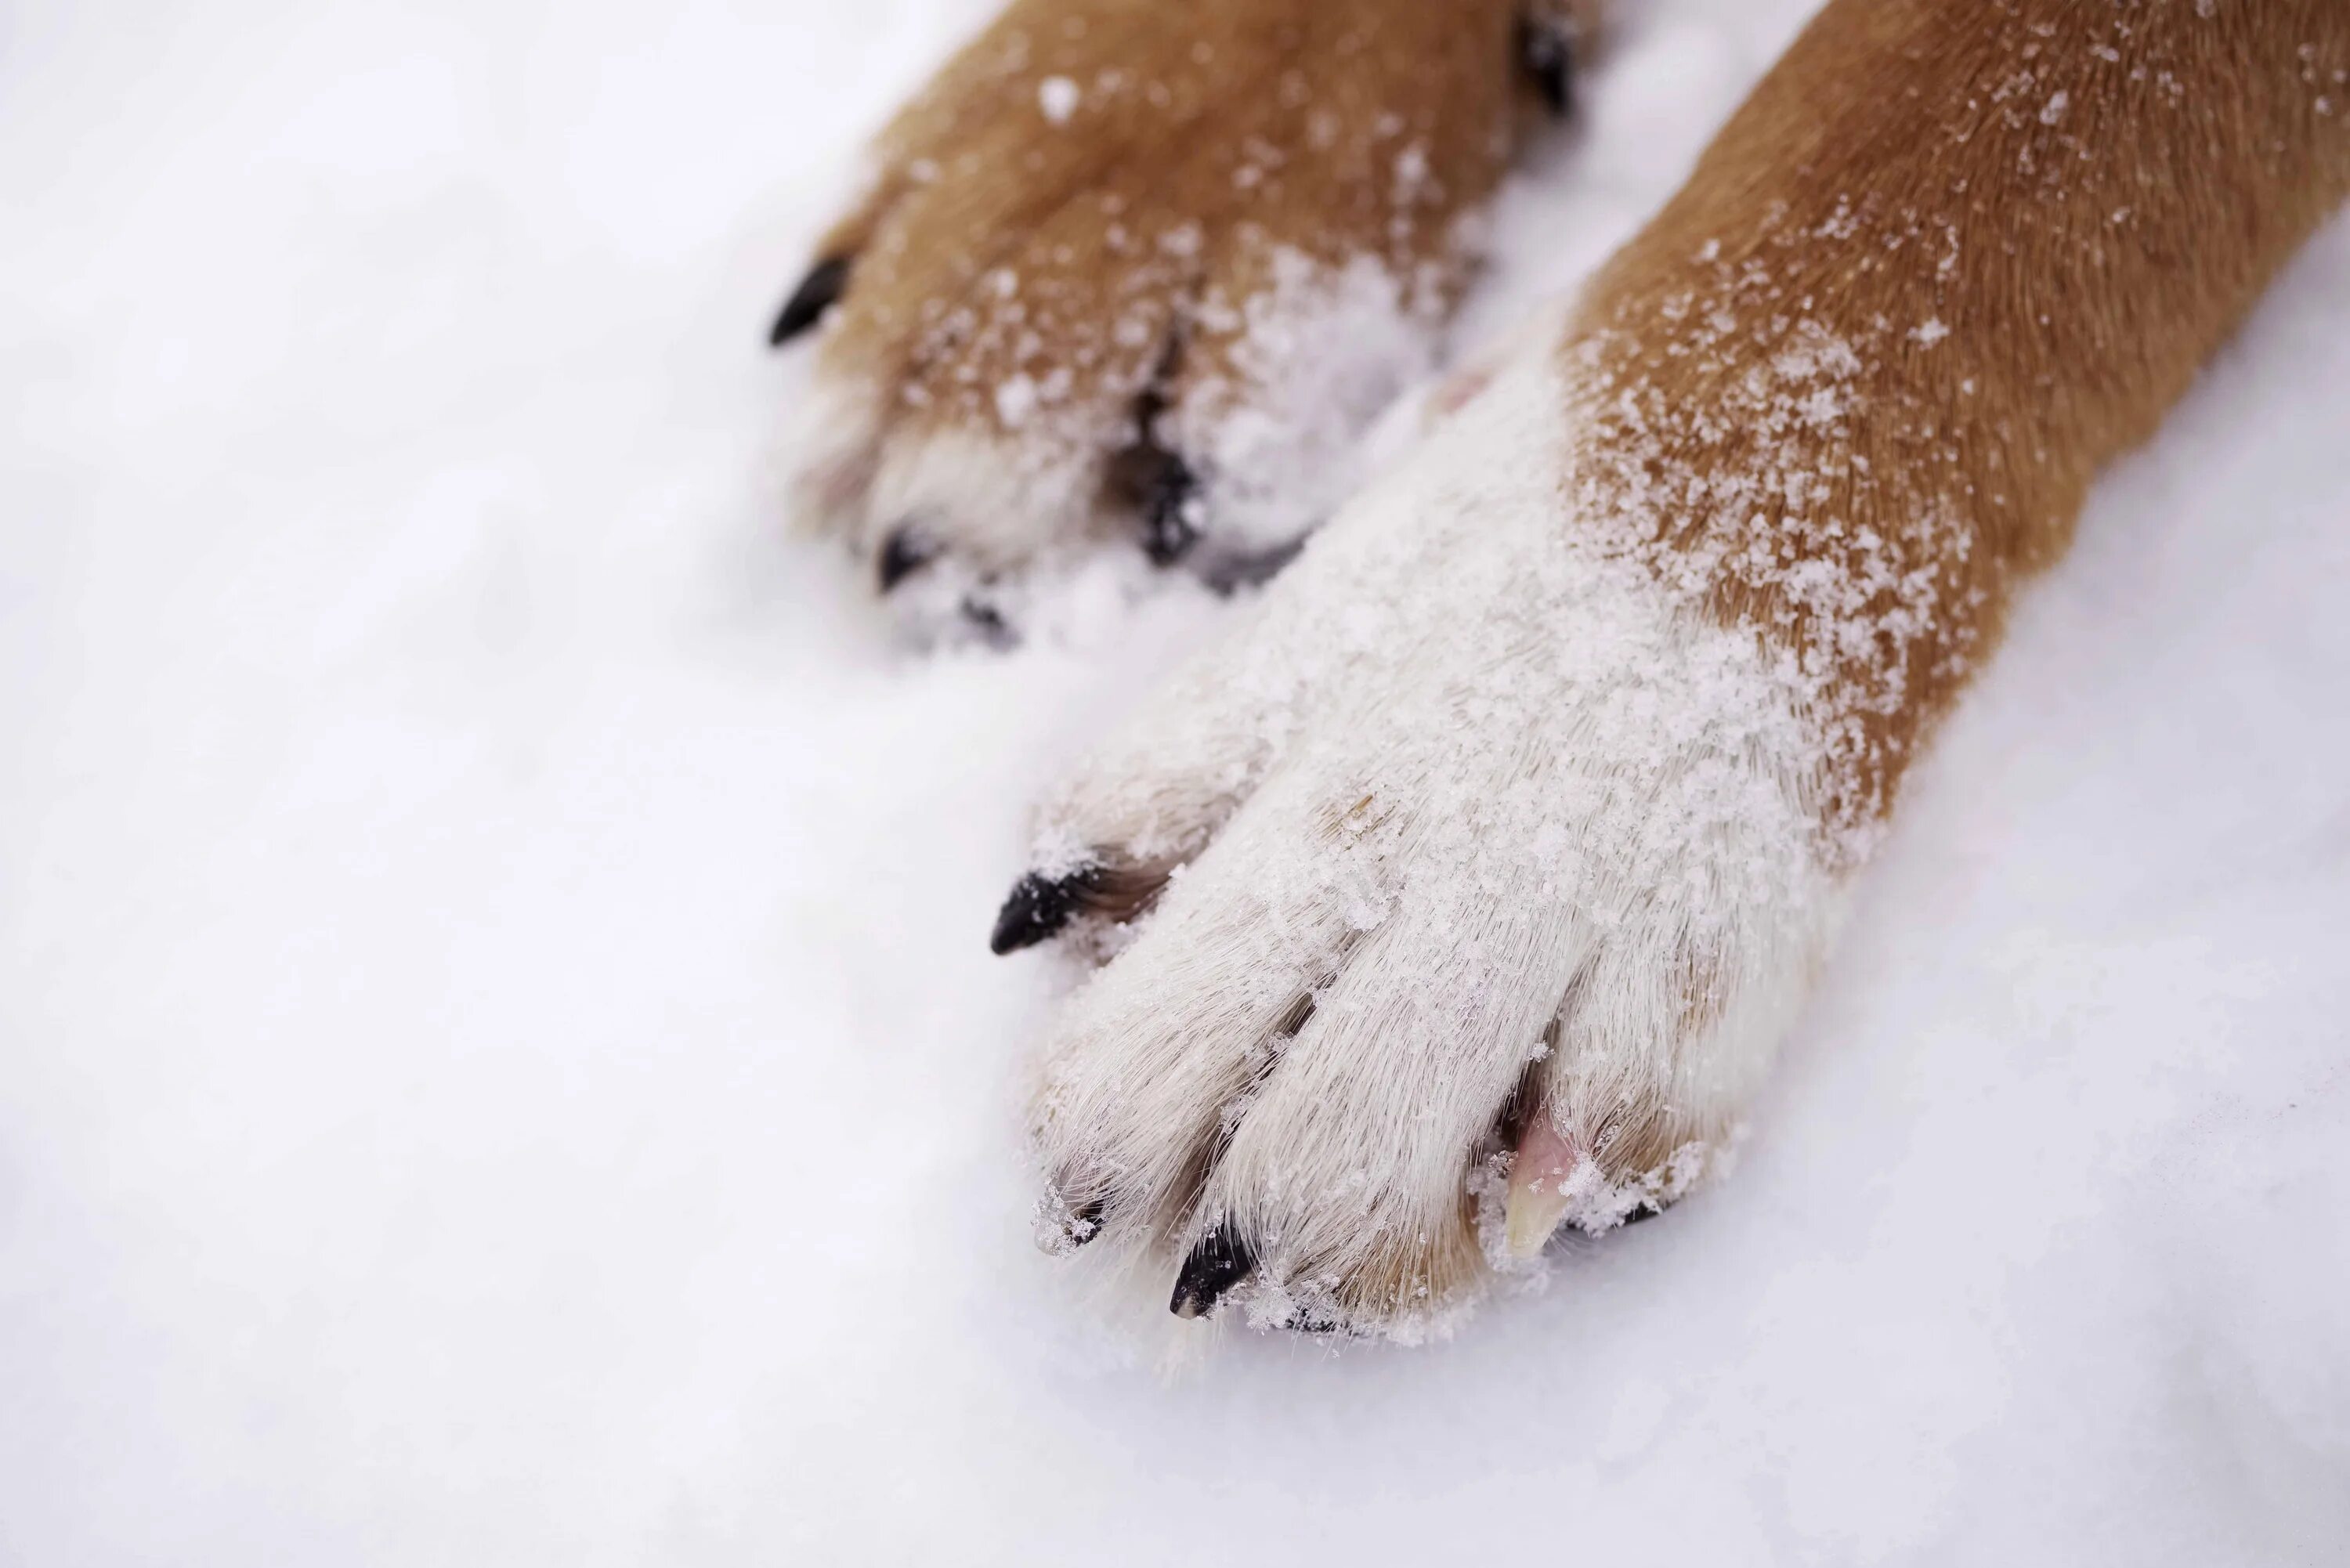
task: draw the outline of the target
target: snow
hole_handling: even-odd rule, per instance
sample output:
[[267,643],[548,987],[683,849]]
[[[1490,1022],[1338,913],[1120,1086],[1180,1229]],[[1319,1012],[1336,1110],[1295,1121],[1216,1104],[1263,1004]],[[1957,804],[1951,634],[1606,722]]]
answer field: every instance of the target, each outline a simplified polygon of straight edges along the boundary
[[1039,85],[1038,99],[1040,109],[1049,122],[1057,126],[1066,123],[1082,102],[1082,90],[1076,82],[1066,77],[1055,76],[1045,78]]
[[[217,5],[110,14],[45,1],[12,9],[0,61],[0,1560],[115,1563],[1462,1561],[1494,1552],[1633,1562],[2320,1562],[2350,1530],[2350,1079],[2348,622],[2350,226],[2320,237],[2154,446],[2101,487],[2082,535],[1923,772],[1730,1183],[1658,1222],[1605,1240],[1439,1349],[1374,1353],[1239,1335],[1172,1386],[1030,1239],[1014,1069],[1050,1010],[1053,966],[986,956],[987,921],[1021,861],[1025,803],[1222,608],[1178,590],[1130,613],[1101,581],[1070,589],[1066,635],[1012,655],[894,653],[846,566],[775,542],[770,441],[803,371],[757,353],[764,321],[854,171],[854,141],[982,10],[977,0],[727,7]],[[1627,234],[1803,18],[1798,0],[1656,0],[1495,223],[1504,269],[1460,334],[1489,339]]]

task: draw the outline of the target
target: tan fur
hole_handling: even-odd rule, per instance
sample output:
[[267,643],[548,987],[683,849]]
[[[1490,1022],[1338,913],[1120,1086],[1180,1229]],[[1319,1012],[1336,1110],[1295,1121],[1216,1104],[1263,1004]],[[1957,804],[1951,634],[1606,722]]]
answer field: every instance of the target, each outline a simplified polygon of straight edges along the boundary
[[[1753,627],[1819,669],[1838,753],[1825,809],[1837,828],[1881,815],[1924,732],[1993,647],[2016,584],[2062,554],[2090,482],[2112,459],[2145,439],[2300,243],[2350,192],[2350,6],[2334,0],[1836,0],[1817,17],[1716,140],[1680,193],[1592,285],[1566,354],[1596,382],[1585,440],[1603,477],[1577,515],[1648,505],[1669,575],[1693,573],[1721,618]],[[1792,411],[1773,360],[1830,343],[1853,358],[1792,389],[1824,400]],[[1845,601],[1805,586],[1822,573],[1854,594]]]
[[[1721,133],[1680,193],[1590,286],[1565,343],[1586,485],[1567,514],[1575,525],[1634,516],[1661,578],[1800,659],[1811,670],[1832,758],[1822,787],[1823,845],[1847,864],[1862,857],[1925,735],[1994,647],[2016,587],[2064,553],[2090,483],[2111,460],[2146,439],[2301,241],[2350,193],[2350,8],[2330,0],[2115,5],[2100,0],[1837,0],[1821,14]],[[1569,1105],[1559,1119],[1613,1180],[1651,1179],[1684,1137],[1711,1136],[1656,1106],[1631,1112],[1641,1132]],[[1711,992],[1700,966],[1687,982],[1690,1016],[1702,1016]]]

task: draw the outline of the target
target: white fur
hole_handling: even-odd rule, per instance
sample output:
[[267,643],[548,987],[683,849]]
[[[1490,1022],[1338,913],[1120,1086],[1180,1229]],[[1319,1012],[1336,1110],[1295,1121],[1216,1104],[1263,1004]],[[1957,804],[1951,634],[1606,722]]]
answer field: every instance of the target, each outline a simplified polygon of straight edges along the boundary
[[[1620,1181],[1576,1172],[1571,1217],[1596,1230],[1702,1177],[1765,1071],[1841,904],[1813,798],[1822,750],[1800,684],[1748,634],[1717,626],[1598,518],[1571,517],[1570,400],[1549,356],[1534,352],[1505,370],[1403,468],[1353,504],[1272,589],[1240,635],[1195,663],[1077,772],[1043,813],[1039,861],[1068,860],[1088,846],[1141,860],[1188,860],[1138,940],[1076,993],[1045,1049],[1035,1122],[1048,1180],[1065,1206],[1107,1199],[1108,1246],[1171,1239],[1178,1252],[1209,1225],[1234,1222],[1258,1252],[1258,1307],[1410,1338],[1441,1327],[1482,1277],[1463,1204],[1510,1091],[1536,1062],[1562,1127],[1581,1133],[1649,1111],[1694,1132],[1664,1167]],[[1685,981],[1693,955],[1717,981],[1711,1007],[1691,1010]]]

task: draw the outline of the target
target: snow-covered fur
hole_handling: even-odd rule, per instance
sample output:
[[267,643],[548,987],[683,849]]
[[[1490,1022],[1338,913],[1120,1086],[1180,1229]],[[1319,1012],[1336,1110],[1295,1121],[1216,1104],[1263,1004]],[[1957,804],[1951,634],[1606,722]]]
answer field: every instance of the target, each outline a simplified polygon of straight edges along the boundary
[[[1071,930],[1109,961],[1074,997],[1046,1046],[1034,1106],[1048,1241],[1158,1258],[1185,1316],[1244,1301],[1260,1322],[1418,1338],[1445,1327],[1496,1270],[1517,1266],[1563,1222],[1599,1231],[1659,1210],[1718,1171],[1920,744],[1996,642],[2018,587],[2064,550],[2085,492],[2103,465],[2148,434],[2283,261],[2350,187],[2350,10],[2335,1],[1833,0],[1725,129],[1675,200],[1511,360],[1471,379],[1429,444],[1347,506],[1225,644],[1195,661],[1055,794],[996,938],[1004,951]],[[1149,277],[1232,235],[1239,270],[1125,292],[1080,267],[1025,315],[1033,268],[983,286],[1002,308],[941,306],[927,355],[870,358],[920,255],[902,230],[878,299],[828,341],[867,422],[818,467],[823,497],[863,516],[884,576],[988,574],[1041,549],[1102,492],[1122,399],[1140,400],[1148,510],[1197,526],[1216,498],[1278,495],[1288,452],[1318,463],[1359,413],[1328,390],[1396,371],[1451,287],[1441,257],[1503,148],[1494,119],[1512,8],[1355,0],[1297,11],[1230,0],[1209,57],[1263,25],[1262,67],[1295,151],[1344,102],[1353,160],[1283,161],[1254,144],[1204,186],[1176,177],[1141,265]],[[1186,200],[1227,220],[1234,170],[1281,168],[1288,198],[1222,229],[1186,217]],[[1038,379],[1019,347],[1046,328],[1082,348]],[[949,363],[949,385],[911,379],[877,403],[875,368]],[[1091,100],[1083,86],[1039,101],[1056,127]],[[960,193],[1001,218],[1019,206],[1015,188]],[[1355,64],[1316,88],[1316,39]],[[1361,91],[1401,93],[1411,113],[1366,109]],[[1419,73],[1401,42],[1450,62]],[[1057,10],[1024,0],[1023,28]]]

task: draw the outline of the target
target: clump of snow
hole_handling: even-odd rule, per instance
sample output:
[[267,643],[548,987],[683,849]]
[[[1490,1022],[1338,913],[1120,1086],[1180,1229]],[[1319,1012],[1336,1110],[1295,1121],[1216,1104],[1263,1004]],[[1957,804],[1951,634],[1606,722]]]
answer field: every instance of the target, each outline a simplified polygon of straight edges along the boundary
[[1236,349],[1222,373],[1194,372],[1165,421],[1162,438],[1184,452],[1200,470],[1213,496],[1212,521],[1218,543],[1246,553],[1290,544],[1329,517],[1370,472],[1359,456],[1361,435],[1388,407],[1433,372],[1443,337],[1442,283],[1437,268],[1400,278],[1379,258],[1359,254],[1336,268],[1286,247],[1273,254],[1266,287],[1241,300],[1212,292],[1196,307],[1200,321],[1218,334],[1240,333]]
[[1037,406],[1040,394],[1036,381],[1024,373],[1016,373],[997,383],[993,395],[998,418],[1006,430],[1016,431],[1025,423]]
[[1041,80],[1038,88],[1038,106],[1047,120],[1055,125],[1066,124],[1076,112],[1083,99],[1083,90],[1076,82],[1064,76],[1052,76]]

